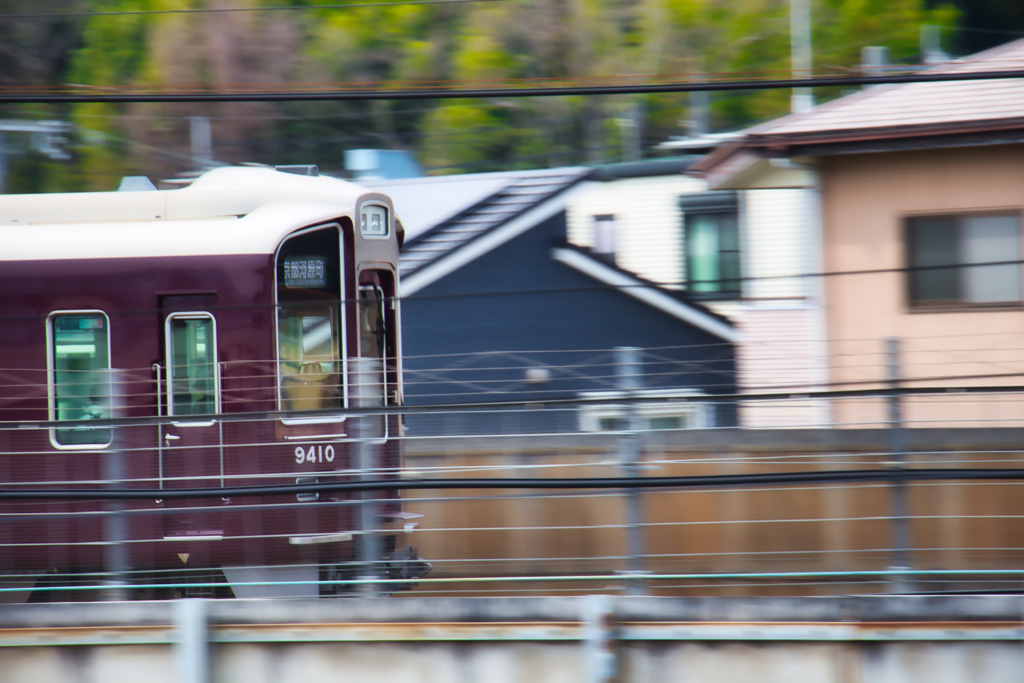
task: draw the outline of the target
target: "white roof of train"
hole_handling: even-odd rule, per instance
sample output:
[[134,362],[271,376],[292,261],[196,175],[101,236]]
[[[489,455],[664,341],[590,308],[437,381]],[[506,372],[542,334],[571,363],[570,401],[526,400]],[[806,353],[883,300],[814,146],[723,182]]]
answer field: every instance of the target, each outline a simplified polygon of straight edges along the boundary
[[273,253],[284,236],[296,229],[354,213],[358,199],[373,192],[355,184],[334,178],[302,176],[265,168],[227,167],[208,171],[186,188],[161,191],[12,195],[0,195],[0,260],[36,260]]

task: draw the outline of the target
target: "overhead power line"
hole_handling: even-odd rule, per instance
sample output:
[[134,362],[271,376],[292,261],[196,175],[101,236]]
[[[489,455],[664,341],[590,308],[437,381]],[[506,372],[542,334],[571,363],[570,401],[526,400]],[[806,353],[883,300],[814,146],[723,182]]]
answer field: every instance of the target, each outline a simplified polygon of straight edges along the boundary
[[[393,297],[396,301],[408,302],[417,301],[456,300],[508,296],[568,294],[601,291],[661,288],[670,294],[681,294],[690,303],[702,304],[715,303],[716,299],[700,298],[687,289],[678,289],[700,284],[715,284],[739,282],[748,283],[771,281],[793,281],[806,279],[893,274],[911,274],[916,272],[941,271],[1024,265],[1024,259],[922,266],[907,266],[871,269],[807,272],[777,275],[742,276],[714,279],[663,282],[643,281],[632,284],[598,284],[582,286],[485,290],[451,293],[429,294],[419,292],[410,295]],[[277,309],[274,304],[214,305],[210,310],[223,311],[234,310]],[[186,160],[190,157],[128,140],[114,137],[117,141],[138,146],[181,160]],[[0,321],[26,319],[45,319],[46,314],[25,314],[21,315],[0,315]],[[148,315],[152,313],[151,309],[118,310],[117,315]],[[778,296],[777,300],[789,301],[807,299],[804,295]],[[358,300],[343,298],[339,299],[343,303],[354,303]],[[747,300],[760,300],[755,297]],[[732,302],[738,299],[725,299]]]
[[532,489],[604,489],[707,488],[840,483],[966,480],[1015,481],[1024,479],[1024,468],[955,468],[899,469],[886,469],[786,472],[755,474],[653,477],[563,478],[458,478],[436,479],[391,479],[260,486],[165,489],[0,489],[0,500],[99,500],[224,498],[315,493],[397,490]]
[[59,18],[79,18],[105,16],[169,15],[176,14],[202,14],[283,11],[318,10],[327,9],[335,10],[378,7],[417,5],[432,5],[463,4],[487,2],[500,2],[508,0],[396,0],[392,2],[287,6],[225,8],[201,8],[154,10],[96,11],[11,14],[0,14],[0,19]]
[[[1024,264],[1023,259],[1013,259],[975,263],[958,263],[945,265],[907,266],[873,269],[810,272],[779,275],[738,276],[725,278],[664,282],[638,282],[634,284],[604,284],[589,286],[534,288],[472,291],[455,293],[425,294],[419,293],[398,297],[402,301],[478,298],[496,296],[513,296],[537,294],[555,294],[605,290],[610,288],[618,290],[640,289],[660,287],[689,297],[690,302],[702,304],[714,303],[715,299],[701,299],[688,289],[675,289],[680,287],[689,288],[698,285],[779,281],[786,282],[805,279],[847,276],[863,276],[887,274],[907,274],[930,271],[950,271],[964,269],[1020,265]],[[779,297],[785,300],[799,299],[803,296]]]
[[708,91],[734,91],[916,83],[1015,79],[1024,78],[1024,69],[968,72],[914,73],[873,76],[819,76],[804,78],[766,79],[748,79],[643,83],[629,83],[614,85],[560,85],[476,88],[430,84],[419,87],[394,87],[386,83],[374,88],[307,89],[310,84],[300,84],[294,87],[263,90],[246,89],[211,92],[208,86],[190,91],[177,86],[174,91],[160,90],[125,92],[113,87],[96,88],[99,92],[82,92],[86,86],[72,90],[15,90],[0,91],[0,103],[118,103],[344,101],[495,98],[672,93]]
[[[685,397],[699,403],[729,404],[744,401],[847,399],[905,396],[965,396],[975,394],[1001,395],[1024,394],[1024,385],[904,386],[910,383],[988,378],[992,379],[1021,377],[1020,371],[999,374],[900,378],[901,386],[890,386],[885,379],[843,381],[771,387],[765,390],[736,393],[711,393]],[[516,410],[525,406],[568,409],[586,405],[619,406],[625,399],[620,395],[597,397],[548,397],[502,398],[486,401],[454,401],[442,403],[408,404],[387,407],[382,410],[390,415],[433,414],[455,411]],[[249,423],[260,420],[288,418],[338,418],[337,409],[297,411],[267,411],[219,413],[216,420],[225,423]],[[173,416],[148,416],[89,419],[89,429],[147,426],[175,422]],[[28,420],[0,421],[0,432],[67,428],[68,422],[60,420]],[[381,415],[382,407],[357,408],[348,406],[343,413],[348,416]],[[656,405],[665,401],[661,396],[638,396],[627,399],[632,403]],[[860,386],[871,385],[866,388],[816,390],[816,386]]]

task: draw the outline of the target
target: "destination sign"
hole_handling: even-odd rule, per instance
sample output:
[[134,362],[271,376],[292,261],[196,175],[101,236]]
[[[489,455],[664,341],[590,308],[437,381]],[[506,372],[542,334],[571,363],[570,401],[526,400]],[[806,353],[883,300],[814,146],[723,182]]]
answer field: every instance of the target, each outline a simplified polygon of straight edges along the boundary
[[283,266],[284,270],[285,288],[326,288],[326,258],[305,256],[303,257],[286,257]]
[[99,330],[104,329],[104,317],[95,315],[82,317],[74,316],[61,316],[56,319],[56,329],[61,330]]

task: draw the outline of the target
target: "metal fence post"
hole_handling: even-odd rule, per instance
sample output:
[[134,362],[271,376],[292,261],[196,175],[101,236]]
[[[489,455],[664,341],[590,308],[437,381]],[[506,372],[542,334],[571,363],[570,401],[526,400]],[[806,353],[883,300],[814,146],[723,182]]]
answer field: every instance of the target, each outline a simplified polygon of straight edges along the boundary
[[[902,418],[901,396],[899,392],[901,375],[900,360],[900,339],[892,337],[886,340],[887,363],[890,392],[888,403],[889,443],[890,460],[888,466],[895,470],[901,470],[905,467],[906,439]],[[907,499],[907,485],[901,480],[892,483],[891,491],[892,521],[891,527],[892,543],[892,565],[889,569],[898,570],[907,570],[911,569],[909,523]],[[894,574],[890,583],[890,591],[898,593],[908,592],[911,588],[909,577],[904,574]]]
[[617,662],[614,647],[614,605],[612,595],[587,595],[582,597],[581,612],[586,678],[587,683],[612,683],[617,678]]
[[[128,569],[127,541],[127,521],[124,513],[125,503],[120,500],[110,500],[106,505],[107,513],[104,517],[104,555],[106,576],[104,582],[107,587],[103,592],[103,599],[109,601],[120,601],[128,599],[126,573]],[[126,478],[124,456],[121,446],[123,441],[122,427],[111,427],[111,443],[103,454],[103,477],[106,489],[122,489]],[[108,393],[106,400],[107,417],[121,417],[123,412],[122,387],[123,372],[112,369],[107,371]]]
[[182,683],[209,683],[210,676],[209,644],[207,618],[207,606],[205,600],[192,598],[175,601],[173,614],[177,636],[175,647],[175,652],[178,670],[178,680]]
[[[639,347],[616,347],[616,358],[618,383],[626,398],[625,431],[620,441],[621,467],[625,475],[631,477],[641,477],[640,418],[636,404],[637,392],[641,386],[640,351]],[[628,574],[632,576],[626,586],[626,593],[632,595],[643,595],[646,589],[639,578],[644,572],[644,538],[642,504],[642,491],[639,487],[624,491],[626,497]]]
[[[373,491],[364,491],[359,509],[359,533],[356,537],[359,567],[358,579],[369,580],[379,579],[383,549],[378,532],[378,509]],[[383,410],[383,394],[374,389],[379,386],[382,370],[379,360],[359,357],[352,359],[349,373],[352,392],[352,406],[363,410],[379,407]],[[374,427],[375,420],[385,418],[371,413],[360,413],[353,418],[353,435],[356,439],[356,456],[360,479],[366,481],[375,478],[376,460],[376,446],[370,441],[376,437],[383,437],[383,433],[378,434]],[[359,584],[359,591],[369,596],[379,595],[380,584],[371,582]]]

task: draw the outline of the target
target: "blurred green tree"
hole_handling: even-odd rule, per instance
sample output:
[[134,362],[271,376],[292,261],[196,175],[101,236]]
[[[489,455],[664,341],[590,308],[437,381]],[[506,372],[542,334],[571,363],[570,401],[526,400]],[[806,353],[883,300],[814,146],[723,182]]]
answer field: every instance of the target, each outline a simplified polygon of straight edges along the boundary
[[[680,80],[734,74],[786,76],[789,72],[789,4],[783,0],[509,0],[451,5],[358,6],[347,9],[317,8],[321,0],[96,0],[87,7],[102,12],[307,6],[296,11],[94,15],[83,19],[0,20],[0,84],[73,84],[85,88],[204,87],[214,91],[240,86],[349,83],[361,87],[429,82],[484,86],[514,83],[596,83],[623,76]],[[47,172],[35,170],[40,185],[109,189],[125,174],[167,175],[195,169],[188,118],[207,117],[211,123],[214,159],[219,162],[318,163],[327,171],[342,171],[344,150],[366,147],[414,150],[431,172],[465,172],[613,161],[639,154],[681,130],[697,114],[685,93],[626,96],[363,102],[79,105],[63,110],[76,124],[74,172],[46,181]],[[959,12],[950,5],[926,6],[925,0],[811,0],[815,67],[850,68],[857,64],[862,46],[887,45],[896,61],[915,62],[921,24],[955,25]],[[788,111],[788,90],[712,94],[708,124],[713,131],[742,127]],[[0,0],[0,13],[30,13],[30,0]],[[62,0],[57,11],[82,8],[79,2]],[[819,102],[840,93],[821,90]]]

